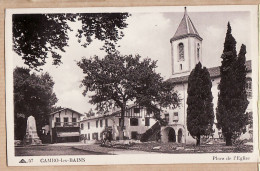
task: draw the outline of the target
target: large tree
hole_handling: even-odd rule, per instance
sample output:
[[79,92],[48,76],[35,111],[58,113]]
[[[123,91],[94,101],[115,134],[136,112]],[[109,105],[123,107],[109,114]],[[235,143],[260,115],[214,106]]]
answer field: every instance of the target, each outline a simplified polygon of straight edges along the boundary
[[89,59],[83,58],[77,65],[82,69],[85,76],[82,85],[86,87],[83,93],[85,95],[89,92],[96,92],[91,97],[90,103],[97,104],[98,109],[104,110],[108,109],[113,104],[121,108],[121,120],[119,134],[119,138],[123,140],[123,132],[124,120],[127,104],[130,101],[142,106],[146,107],[149,111],[153,111],[156,119],[160,120],[159,106],[163,107],[172,105],[172,107],[176,107],[179,103],[178,97],[176,93],[173,89],[173,85],[168,82],[164,82],[162,77],[157,73],[155,72],[156,62],[148,58],[141,60],[139,55],[132,56],[132,55],[123,56],[118,53],[110,54],[101,59],[97,56]]
[[51,113],[54,106],[57,101],[56,95],[53,91],[53,87],[54,83],[52,79],[48,73],[44,73],[40,75],[36,75],[35,73],[31,73],[29,69],[18,67],[14,69],[14,114],[15,123],[15,138],[20,140],[24,137],[26,129],[26,124],[27,118],[31,115],[35,117],[37,128],[38,134],[41,127],[48,123],[48,116],[47,114]]
[[213,98],[211,90],[212,86],[212,84],[208,70],[204,66],[202,69],[202,66],[200,62],[199,62],[192,71],[188,79],[188,88],[187,93],[188,91],[187,103],[188,107],[187,108],[187,128],[190,133],[192,137],[196,139],[196,145],[200,145],[200,139],[201,135],[208,135],[212,132],[212,128],[214,120],[213,104],[212,102]]
[[65,48],[68,44],[69,37],[67,32],[72,31],[69,23],[77,21],[81,23],[81,27],[77,31],[76,37],[78,38],[78,42],[82,44],[82,46],[87,47],[92,41],[92,39],[97,39],[105,42],[104,44],[104,48],[108,53],[115,49],[116,42],[124,36],[122,30],[128,26],[125,21],[129,14],[127,13],[81,13],[77,14],[65,13],[59,14],[13,14],[12,18],[13,28],[12,26],[13,36],[13,48],[16,53],[21,56],[25,64],[31,68],[38,69],[46,63],[46,58],[50,55],[52,56],[54,65],[59,65],[61,62],[61,56],[60,52],[65,52]]
[[225,40],[223,53],[221,57],[222,59],[222,64],[220,68],[220,74],[221,78],[220,83],[218,87],[219,89],[218,104],[216,114],[217,119],[218,123],[217,124],[217,128],[221,129],[227,145],[232,145],[232,140],[240,135],[247,123],[248,116],[245,114],[246,108],[247,110],[248,103],[245,86],[246,84],[246,72],[245,59],[246,49],[245,45],[242,45],[238,56],[236,50],[236,42],[234,38],[231,33],[231,27],[228,22],[228,27]]

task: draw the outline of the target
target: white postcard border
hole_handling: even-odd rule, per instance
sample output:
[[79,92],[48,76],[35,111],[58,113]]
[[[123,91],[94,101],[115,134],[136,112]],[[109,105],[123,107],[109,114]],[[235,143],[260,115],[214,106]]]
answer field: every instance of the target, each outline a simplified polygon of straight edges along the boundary
[[[258,7],[255,5],[237,5],[235,6],[189,6],[189,12],[230,11],[250,11],[252,20],[251,31],[251,45],[256,45],[250,48],[252,51],[252,55],[256,57],[252,61],[253,98],[253,126],[254,148],[252,153],[226,153],[176,154],[150,154],[106,155],[93,155],[83,156],[79,155],[75,156],[15,156],[14,149],[14,119],[13,112],[14,108],[13,103],[13,67],[12,44],[12,14],[23,13],[62,13],[67,12],[71,13],[94,12],[163,12],[183,12],[183,7],[106,7],[84,8],[35,8],[27,9],[23,8],[17,9],[7,9],[5,17],[5,43],[6,91],[6,108],[7,142],[7,150],[8,166],[32,166],[55,165],[98,165],[121,164],[164,164],[187,163],[231,163],[258,162],[258,112],[257,108],[258,92],[258,32],[258,26],[257,17]],[[71,158],[84,158],[84,162],[62,162],[62,160],[71,160]],[[60,160],[57,162],[44,162],[44,160],[49,160]],[[28,163],[19,163],[23,158]],[[217,156],[220,160],[214,160],[214,156]],[[242,159],[237,159],[236,155],[242,157]],[[29,162],[31,158],[34,162]]]

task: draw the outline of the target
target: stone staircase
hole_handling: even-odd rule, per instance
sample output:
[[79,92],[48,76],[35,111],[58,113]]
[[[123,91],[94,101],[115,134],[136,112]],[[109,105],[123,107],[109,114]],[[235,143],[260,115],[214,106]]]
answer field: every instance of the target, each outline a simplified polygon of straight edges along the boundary
[[142,142],[153,141],[157,141],[161,138],[160,137],[161,126],[158,120],[155,124],[144,133],[141,136],[140,141]]

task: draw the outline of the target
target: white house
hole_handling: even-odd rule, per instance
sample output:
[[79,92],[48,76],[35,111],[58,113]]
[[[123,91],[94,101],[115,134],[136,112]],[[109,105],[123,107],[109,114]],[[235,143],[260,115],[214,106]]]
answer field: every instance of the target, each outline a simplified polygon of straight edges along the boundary
[[[184,15],[180,23],[174,36],[170,39],[171,47],[172,76],[167,80],[176,84],[175,88],[180,95],[181,100],[182,99],[180,107],[173,109],[168,109],[163,117],[168,121],[168,125],[161,127],[161,132],[162,136],[161,138],[162,142],[169,142],[167,141],[182,143],[195,143],[195,139],[191,137],[187,129],[186,119],[187,117],[187,106],[186,102],[187,98],[187,85],[188,77],[190,73],[197,63],[201,62],[203,66],[202,49],[202,39],[199,34],[187,13],[186,8],[185,9]],[[212,83],[212,89],[214,109],[215,110],[217,106],[218,96],[218,90],[217,88],[220,81],[220,71],[219,67],[215,67],[211,68],[208,68],[211,77]],[[251,75],[252,71],[251,66],[251,61],[246,61],[247,72],[247,91],[249,103],[247,111],[252,114],[252,88],[251,81],[252,83]],[[241,135],[241,138],[252,138],[252,125],[248,125],[246,134]],[[217,130],[216,125],[214,125],[215,132],[213,136],[217,138],[221,137],[221,131]],[[217,121],[215,117],[215,124]]]
[[[113,139],[115,140],[119,138],[118,130],[120,125],[119,124],[121,119],[120,114],[120,110],[121,109],[117,108],[112,109],[109,113],[97,115],[91,117],[87,117],[83,119],[80,123],[81,123],[81,136],[83,136],[85,140],[100,140],[104,137],[102,137],[102,133],[105,129],[109,129],[111,130],[113,135]],[[128,105],[127,108],[124,120],[124,138],[127,139],[138,139],[140,135],[144,133],[156,123],[155,119],[152,118],[152,114],[148,114],[145,108],[139,106],[133,105]]]
[[59,110],[50,114],[49,115],[49,124],[51,140],[52,143],[65,142],[75,141],[79,141],[80,133],[80,123],[79,125],[80,117],[84,115],[80,113],[68,108],[64,108],[64,109]]

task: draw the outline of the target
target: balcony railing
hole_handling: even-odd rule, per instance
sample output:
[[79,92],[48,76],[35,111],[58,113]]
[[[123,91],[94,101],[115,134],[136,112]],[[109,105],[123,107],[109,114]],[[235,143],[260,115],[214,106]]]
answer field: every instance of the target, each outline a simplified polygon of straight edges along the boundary
[[80,126],[79,122],[55,122],[55,127],[79,127]]

